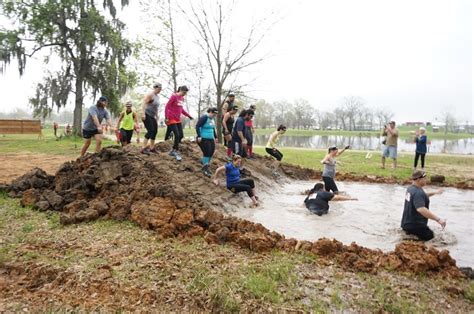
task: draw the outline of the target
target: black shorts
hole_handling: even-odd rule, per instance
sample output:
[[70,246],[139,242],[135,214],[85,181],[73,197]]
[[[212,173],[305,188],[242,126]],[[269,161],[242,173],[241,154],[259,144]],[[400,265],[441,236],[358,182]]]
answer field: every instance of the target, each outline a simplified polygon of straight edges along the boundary
[[325,190],[328,192],[332,191],[332,192],[336,194],[338,193],[338,189],[336,184],[333,178],[324,176],[322,178],[325,186]]
[[97,134],[99,134],[101,133],[97,130],[99,129],[89,130],[84,130],[83,128],[82,133],[82,137],[86,139],[89,139],[93,137]]
[[270,148],[265,148],[266,152],[275,158],[279,161],[281,161],[283,157],[283,155],[279,150]]
[[121,142],[124,143],[130,144],[133,134],[133,129],[131,130],[120,129],[121,137]]
[[411,225],[403,227],[403,229],[407,234],[411,234],[417,236],[420,240],[424,241],[428,241],[432,239],[433,239],[434,235],[433,231],[427,226],[425,225]]

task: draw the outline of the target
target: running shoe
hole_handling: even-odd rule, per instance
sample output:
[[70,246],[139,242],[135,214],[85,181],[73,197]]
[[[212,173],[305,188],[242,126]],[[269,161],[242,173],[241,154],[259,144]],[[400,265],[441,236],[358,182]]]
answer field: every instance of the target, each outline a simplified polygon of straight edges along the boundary
[[182,159],[181,154],[180,156],[179,152],[175,152],[175,157],[177,161],[181,161]]
[[175,150],[172,150],[169,154],[169,156],[176,157],[177,153]]
[[150,155],[150,152],[148,148],[143,148],[142,150],[141,148],[141,153],[146,155]]
[[208,165],[206,165],[202,167],[202,173],[206,176],[210,178],[211,176],[212,178],[212,174],[209,169]]

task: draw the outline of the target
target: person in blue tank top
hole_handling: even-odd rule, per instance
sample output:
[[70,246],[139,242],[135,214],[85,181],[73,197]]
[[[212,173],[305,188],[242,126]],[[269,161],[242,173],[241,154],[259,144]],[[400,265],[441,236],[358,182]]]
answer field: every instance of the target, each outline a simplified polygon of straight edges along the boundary
[[212,173],[209,168],[210,162],[213,155],[215,151],[215,142],[217,138],[216,134],[215,125],[215,117],[218,112],[217,108],[213,107],[208,109],[206,114],[200,117],[196,125],[197,142],[202,151],[203,155],[201,160],[203,165],[202,170],[203,174],[208,177],[212,177]]
[[234,155],[231,162],[226,163],[224,166],[219,167],[216,171],[214,175],[213,181],[215,185],[219,185],[218,175],[225,171],[226,179],[226,187],[234,193],[245,192],[251,199],[253,203],[251,204],[255,207],[259,206],[258,205],[258,197],[256,196],[255,185],[254,180],[249,178],[247,179],[241,179],[241,168],[242,157],[239,155]]
[[414,169],[412,170],[416,171],[418,163],[419,158],[421,157],[421,163],[422,171],[425,171],[425,156],[427,152],[427,138],[426,133],[425,135],[426,130],[424,127],[420,127],[416,134],[415,140],[416,144],[416,148],[414,164]]

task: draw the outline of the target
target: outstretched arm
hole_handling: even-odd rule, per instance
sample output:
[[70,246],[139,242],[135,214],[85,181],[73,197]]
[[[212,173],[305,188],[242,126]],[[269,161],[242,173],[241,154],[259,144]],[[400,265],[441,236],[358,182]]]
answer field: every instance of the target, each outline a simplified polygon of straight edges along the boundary
[[442,219],[438,217],[433,213],[425,207],[421,207],[417,208],[418,213],[419,213],[423,216],[428,219],[431,219],[439,223],[443,229],[445,228],[446,224],[446,220]]
[[340,201],[355,200],[359,200],[356,198],[352,198],[354,197],[346,196],[337,194],[330,200],[333,201]]

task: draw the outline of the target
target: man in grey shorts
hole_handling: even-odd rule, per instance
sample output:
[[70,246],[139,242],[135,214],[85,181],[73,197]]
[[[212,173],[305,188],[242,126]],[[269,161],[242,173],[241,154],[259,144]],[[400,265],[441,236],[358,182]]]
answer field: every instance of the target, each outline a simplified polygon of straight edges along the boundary
[[101,96],[95,105],[90,107],[88,111],[88,114],[83,124],[82,131],[82,135],[84,139],[84,144],[81,151],[81,157],[84,156],[91,143],[93,136],[96,143],[95,153],[99,152],[101,148],[103,130],[102,129],[102,120],[106,120],[107,124],[112,128],[110,113],[106,108],[108,103],[108,100],[106,96]]
[[382,169],[386,168],[385,167],[385,162],[387,157],[390,157],[393,161],[392,169],[395,169],[397,165],[397,146],[399,131],[395,126],[395,121],[389,121],[391,122],[387,126],[386,124],[383,132],[383,136],[387,136],[386,137],[385,147],[382,154]]

